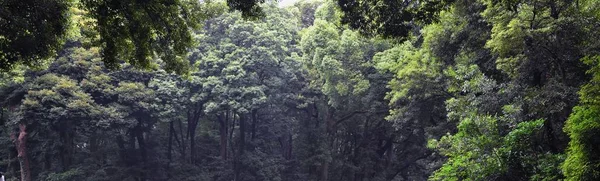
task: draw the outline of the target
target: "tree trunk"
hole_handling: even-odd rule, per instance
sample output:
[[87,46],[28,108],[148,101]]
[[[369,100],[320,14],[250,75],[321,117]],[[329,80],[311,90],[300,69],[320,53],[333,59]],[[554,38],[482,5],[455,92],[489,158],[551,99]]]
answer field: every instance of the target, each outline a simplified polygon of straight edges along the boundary
[[98,136],[96,132],[94,131],[89,138],[90,145],[89,150],[91,156],[95,161],[100,163],[102,160],[102,159],[98,151],[99,146],[98,143]]
[[238,181],[240,180],[241,168],[242,167],[241,160],[244,154],[245,148],[245,139],[246,119],[245,115],[240,115],[239,118],[239,143],[238,153],[236,157],[236,164],[234,165],[235,175],[235,180]]
[[138,145],[140,150],[140,154],[142,159],[142,162],[145,163],[147,162],[147,151],[144,137],[143,132],[144,131],[140,128],[136,131],[137,133],[136,137],[137,139]]
[[189,138],[190,146],[190,163],[194,164],[195,162],[195,156],[196,152],[195,147],[195,141],[197,122],[199,121],[195,120],[192,120],[192,122],[189,126],[191,127],[188,127],[190,136]]
[[52,163],[52,157],[50,153],[50,151],[46,151],[46,153],[44,153],[44,169],[47,170],[51,170],[52,168],[51,169]]
[[118,135],[116,139],[117,144],[119,148],[119,155],[123,164],[128,164],[128,162],[127,158],[128,158],[126,154],[125,142],[123,136],[119,135]]
[[289,145],[288,148],[288,152],[287,157],[288,155],[287,159],[290,160],[292,159],[293,143],[293,139],[292,134],[289,134],[288,137],[288,142],[289,140],[288,145]]
[[19,126],[19,133],[18,137],[15,141],[17,149],[18,155],[17,155],[20,165],[21,177],[21,181],[31,181],[31,176],[29,163],[29,159],[27,155],[26,138],[27,134],[26,130],[26,126],[24,123],[20,123]]
[[329,163],[330,165],[329,161],[324,161],[324,162],[321,169],[321,176],[320,181],[327,181],[328,179],[328,175]]
[[[63,131],[59,130],[60,142],[63,143],[59,146],[60,150],[59,155],[61,161],[62,169],[63,172],[68,170],[70,166],[71,162],[70,157],[71,157],[70,150],[71,150],[70,145],[71,147],[68,131]],[[65,130],[69,130],[69,129],[67,125],[62,125],[62,126]]]
[[179,119],[178,124],[181,140],[181,159],[184,160],[185,160],[186,156],[186,150],[185,145],[186,145],[183,134],[184,134],[183,129],[183,124],[181,120],[180,121]]
[[[333,148],[333,137],[334,129],[333,127],[336,121],[334,119],[334,109],[325,104],[326,111],[325,120],[326,132],[325,136],[326,144],[327,148],[326,149],[330,151],[333,151],[332,146]],[[321,170],[321,176],[320,181],[328,181],[328,175],[329,171],[330,161],[329,159],[325,159],[322,165]],[[332,155],[327,155],[325,156],[329,157]]]
[[128,167],[129,166],[136,164],[138,161],[138,154],[136,154],[136,131],[134,127],[133,130],[130,130],[129,135],[128,134],[129,138],[128,144],[129,142],[129,148],[126,153],[126,154],[129,159],[127,160],[131,163],[128,163]]
[[223,115],[219,116],[219,120],[220,126],[219,130],[220,134],[220,155],[223,160],[227,160],[227,141],[228,123],[229,115],[226,111],[224,118],[223,119]]
[[240,156],[244,154],[245,148],[245,143],[246,125],[246,121],[245,116],[241,115],[239,121],[240,129],[239,127],[240,137],[239,154]]
[[559,145],[559,143],[557,143],[555,137],[554,130],[551,124],[553,123],[549,122],[551,121],[545,120],[543,126],[543,127],[545,130],[547,144],[549,149],[550,149],[551,153],[558,153],[560,152],[556,145]]
[[550,0],[549,5],[551,10],[550,13],[552,18],[557,19],[559,18],[560,11],[559,8],[555,2],[551,1]]
[[[9,149],[8,154],[8,164],[7,162],[6,172],[10,173],[14,171],[15,170],[12,166],[13,158],[13,149]],[[11,139],[15,140],[12,138],[14,138],[14,134],[11,133]]]
[[188,136],[190,144],[190,163],[195,164],[195,155],[196,153],[195,148],[195,143],[196,129],[198,125],[200,116],[199,110],[195,110],[197,111],[193,111],[193,113],[188,114]]
[[235,158],[236,153],[235,152],[234,141],[232,141],[233,139],[233,134],[235,129],[236,121],[236,117],[234,113],[232,112],[230,112],[231,123],[230,121],[229,125],[230,125],[228,129],[231,129],[227,132],[229,135],[228,141],[230,152],[231,154],[232,152],[232,158]]
[[173,145],[174,127],[174,122],[172,121],[170,122],[169,123],[169,131],[168,135],[169,135],[168,145],[168,149],[167,156],[168,162],[166,166],[167,178],[170,179],[171,177],[170,170],[170,166],[172,162],[172,151]]
[[256,131],[257,115],[258,110],[257,112],[257,110],[253,110],[252,113],[252,118],[251,135],[251,140],[254,140],[255,138]]
[[281,147],[281,151],[283,158],[287,159],[285,160],[290,160],[292,156],[292,134],[290,133],[288,133],[278,138]]
[[233,138],[233,134],[235,129],[236,122],[237,121],[235,120],[240,118],[236,118],[236,114],[232,111],[230,113],[231,118],[230,129],[228,132],[229,136],[228,142],[231,155],[231,159],[233,160],[234,180],[234,181],[238,181],[237,166],[237,161],[239,157],[239,152],[237,152],[237,148],[235,144],[236,144]]
[[145,181],[146,180],[146,176],[145,171],[146,173],[146,167],[148,158],[147,157],[147,153],[146,146],[143,133],[143,130],[140,124],[136,131],[136,136],[139,148],[142,161],[142,166],[143,170],[141,174],[141,181]]
[[169,165],[172,161],[172,149],[173,132],[174,128],[172,120],[169,124],[169,134],[168,132],[169,137],[168,144],[168,148],[167,157],[169,161]]

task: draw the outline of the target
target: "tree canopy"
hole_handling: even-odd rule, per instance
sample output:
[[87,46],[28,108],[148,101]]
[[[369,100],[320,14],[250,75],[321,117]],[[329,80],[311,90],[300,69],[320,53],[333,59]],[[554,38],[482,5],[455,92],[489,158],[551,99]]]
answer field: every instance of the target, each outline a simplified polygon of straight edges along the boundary
[[390,1],[371,0],[301,1],[285,8],[273,1],[117,0],[61,0],[27,1],[3,0],[0,4],[0,169],[7,180],[40,180],[143,181],[166,180],[259,181],[306,181],[512,180],[600,180],[599,131],[600,31],[600,0],[458,0]]

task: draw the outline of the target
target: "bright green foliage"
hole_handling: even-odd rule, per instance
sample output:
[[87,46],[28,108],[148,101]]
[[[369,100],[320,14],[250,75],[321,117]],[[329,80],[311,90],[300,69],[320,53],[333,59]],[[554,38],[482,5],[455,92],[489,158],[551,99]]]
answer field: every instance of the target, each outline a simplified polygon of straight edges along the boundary
[[[30,87],[28,87],[28,92],[24,99],[20,109],[25,110],[22,120],[36,122],[43,122],[42,119],[47,119],[50,121],[55,121],[62,122],[61,118],[69,121],[88,116],[92,117],[97,116],[102,112],[93,109],[95,106],[91,97],[78,87],[75,81],[67,77],[54,75],[55,74],[47,74],[35,79]],[[47,105],[52,105],[53,109],[42,109]],[[77,125],[74,123],[61,123],[67,125]],[[41,121],[34,121],[39,119]]]
[[[339,24],[340,12],[329,4],[325,4],[317,9],[313,26],[303,30],[301,42],[302,59],[307,69],[311,87],[319,93],[314,97],[318,115],[316,119],[318,124],[313,126],[311,120],[305,120],[304,131],[299,134],[301,143],[301,168],[318,173],[317,177],[310,176],[303,180],[324,180],[338,178],[345,180],[389,180],[395,178],[421,180],[426,178],[427,173],[431,171],[430,163],[437,157],[425,147],[426,139],[423,127],[414,118],[410,121],[385,121],[389,109],[385,99],[386,86],[395,72],[377,71],[379,61],[386,61],[390,66],[397,61],[405,61],[399,55],[415,56],[413,60],[418,60],[423,55],[411,52],[404,55],[400,48],[389,50],[391,42],[379,39],[362,37],[358,32],[349,30]],[[431,65],[436,63],[428,60],[413,62],[406,60],[407,64],[415,65],[414,69],[419,69],[417,65]],[[373,144],[366,140],[379,140],[379,144]],[[379,163],[391,164],[385,167],[378,167]],[[381,60],[383,56],[390,59]],[[392,127],[395,123],[399,127]]]
[[[253,22],[247,22],[238,13],[230,13],[210,20],[205,31],[198,35],[199,41],[207,42],[197,49],[192,56],[192,60],[198,67],[198,72],[193,74],[193,82],[200,84],[204,91],[200,91],[199,98],[210,99],[205,108],[205,112],[212,113],[226,109],[239,113],[248,113],[252,110],[260,107],[266,100],[265,94],[271,86],[276,87],[281,86],[281,77],[288,72],[278,72],[283,70],[276,67],[294,63],[287,58],[294,47],[289,47],[294,39],[296,22],[288,20],[293,15],[273,7],[268,7],[264,9],[269,12],[266,19]],[[207,94],[213,95],[210,98]]]
[[[349,102],[344,101],[344,97],[363,95],[370,88],[370,83],[365,74],[368,69],[374,65],[370,60],[371,52],[384,49],[387,44],[383,41],[365,39],[356,32],[348,30],[339,30],[334,22],[339,21],[339,14],[331,5],[325,4],[317,9],[315,16],[315,20],[314,25],[304,30],[300,44],[303,55],[303,59],[313,80],[311,85],[321,90],[329,99],[328,103],[334,107],[338,107]],[[370,45],[374,47],[371,49],[365,48]]]
[[592,75],[592,79],[580,89],[580,101],[579,105],[573,108],[573,112],[569,118],[564,129],[571,139],[568,149],[567,158],[562,168],[568,180],[596,180],[600,178],[600,161],[597,156],[598,150],[598,135],[600,127],[600,122],[599,118],[600,112],[598,90],[597,82],[600,81],[599,66],[599,57],[587,57],[583,61],[592,68],[587,72]]
[[[388,85],[391,90],[388,94],[393,111],[388,119],[394,121],[399,129],[411,129],[426,128],[426,137],[441,140],[430,145],[449,159],[430,179],[438,180],[554,180],[563,178],[558,165],[564,159],[561,153],[566,140],[559,130],[576,101],[575,91],[586,78],[582,73],[584,69],[579,59],[589,52],[586,47],[596,47],[595,43],[588,43],[587,39],[593,39],[598,35],[584,27],[589,26],[579,19],[586,19],[595,23],[593,18],[578,13],[570,3],[546,1],[510,1],[517,4],[518,10],[507,7],[506,4],[493,1],[480,1],[463,0],[455,2],[447,11],[439,12],[439,22],[427,25],[412,39],[376,56],[379,70],[392,72],[395,76]],[[458,123],[458,132],[439,139],[440,133],[447,133],[453,122]],[[532,140],[522,144],[519,139]],[[411,126],[410,122],[416,122],[418,126]],[[544,119],[533,123],[526,121]]]
[[[450,95],[446,89],[446,76],[442,73],[443,63],[431,50],[438,46],[437,38],[441,37],[444,32],[444,26],[451,28],[452,24],[447,23],[451,25],[436,24],[426,27],[421,31],[423,40],[415,38],[397,45],[393,48],[376,54],[373,59],[377,63],[375,67],[381,72],[390,73],[393,77],[387,84],[388,91],[386,97],[389,102],[390,112],[386,119],[393,123],[394,127],[399,130],[402,137],[407,137],[405,147],[409,151],[406,157],[407,163],[416,160],[411,165],[418,165],[423,162],[425,164],[417,169],[427,175],[440,166],[440,162],[434,161],[441,159],[438,155],[434,154],[426,147],[427,139],[438,138],[448,131],[452,124],[446,121],[446,109],[444,102]],[[455,18],[448,17],[446,12],[444,18],[450,20]]]
[[434,174],[430,180],[488,180],[494,177],[490,174],[501,174],[506,171],[501,158],[500,148],[502,144],[498,128],[497,119],[490,116],[475,116],[465,118],[457,125],[458,131],[456,134],[442,137],[439,141],[433,141],[429,144],[439,149],[441,154],[449,157],[447,162],[438,170]]
[[[389,82],[388,86],[391,90],[386,97],[392,105],[397,104],[401,104],[405,101],[409,101],[435,98],[438,96],[443,96],[444,86],[441,82],[440,66],[434,57],[432,57],[426,49],[416,49],[409,41],[403,44],[381,53],[375,55],[374,59],[377,63],[377,68],[384,71],[388,71],[394,73],[394,78]],[[406,112],[408,106],[393,110],[390,120],[394,117],[402,117]]]
[[[562,168],[567,180],[597,180],[593,173],[599,168],[590,168],[591,165],[583,155],[590,152],[576,150],[586,150],[581,146],[587,144],[578,141],[584,134],[591,142],[594,133],[579,130],[578,125],[593,129],[593,124],[586,123],[587,117],[593,114],[593,109],[580,106],[573,108],[573,113],[569,112],[576,102],[576,92],[578,87],[588,79],[583,74],[584,69],[580,58],[590,55],[597,55],[598,44],[589,41],[598,37],[597,27],[598,19],[597,14],[591,13],[597,11],[594,5],[589,6],[589,1],[574,2],[570,1],[514,1],[495,4],[491,1],[486,1],[488,8],[482,15],[493,24],[491,38],[485,46],[500,56],[496,62],[498,67],[521,84],[527,84],[532,86],[525,89],[523,108],[528,109],[530,117],[541,117],[547,120],[544,126],[548,135],[557,135],[547,138],[551,145],[558,145],[550,150],[555,153],[563,151],[564,143],[568,140],[556,131],[565,122],[567,115],[571,114],[564,128],[571,139],[567,153],[567,160]],[[581,93],[585,91],[585,85],[580,92],[580,105],[586,105],[586,102],[594,99]],[[594,67],[594,63],[588,59],[588,65]],[[546,175],[545,179],[557,178]],[[557,165],[545,167],[554,169]]]
[[482,116],[472,115],[463,118],[457,126],[458,130],[456,134],[444,136],[439,140],[434,140],[429,143],[430,147],[436,148],[444,155],[448,157],[448,161],[429,178],[432,180],[501,180],[511,178],[519,172],[525,172],[531,175],[527,180],[556,180],[561,178],[560,171],[558,166],[564,159],[561,155],[557,155],[549,153],[540,153],[538,140],[545,120],[528,121],[520,123],[510,132],[502,137],[499,121],[500,119],[490,116]]
[[[308,65],[312,76],[315,76],[315,81],[313,85],[321,88],[324,94],[330,97],[329,105],[338,106],[344,102],[336,102],[336,97],[341,97],[353,94],[361,94],[369,86],[369,82],[362,77],[358,72],[353,72],[344,67],[350,65],[361,66],[361,62],[356,62],[356,60],[360,60],[362,57],[356,37],[357,34],[349,31],[345,31],[340,35],[335,27],[323,20],[317,19],[314,26],[310,27],[303,36],[301,44],[303,49],[304,57],[311,57],[305,62],[310,62]],[[349,43],[353,43],[348,46],[344,46],[342,41]]]
[[[397,78],[391,81],[389,86],[396,90],[389,95],[390,102],[395,102],[403,98],[407,98],[411,88],[415,88],[415,83],[421,79],[431,80],[438,76],[440,72],[435,60],[422,49],[416,49],[409,43],[404,43],[404,44],[387,51],[382,54],[376,54],[376,60],[381,59],[378,65],[379,69],[383,69],[394,73]],[[384,60],[390,60],[394,62],[387,62]]]
[[562,167],[568,180],[596,180],[598,178],[598,170],[600,170],[597,159],[595,158],[597,146],[596,140],[597,138],[597,131],[599,128],[597,117],[599,107],[591,105],[589,106],[581,106],[575,107],[573,112],[565,128],[571,139],[569,143],[567,160]]
[[[236,12],[224,14],[207,21],[205,28],[196,35],[198,42],[205,42],[191,52],[190,60],[198,70],[191,74],[191,100],[200,104],[200,113],[219,127],[218,135],[212,135],[208,138],[220,140],[218,145],[220,149],[231,148],[226,150],[219,150],[220,162],[211,162],[204,164],[209,168],[209,164],[224,166],[223,171],[210,173],[212,177],[221,180],[243,179],[248,180],[279,180],[285,178],[283,170],[288,167],[283,160],[291,159],[288,153],[282,153],[283,157],[273,157],[281,151],[273,148],[280,147],[284,150],[292,148],[287,148],[288,138],[292,131],[289,126],[294,124],[290,108],[285,105],[289,99],[294,99],[303,87],[296,87],[297,76],[300,72],[297,61],[289,56],[297,53],[296,43],[297,39],[298,22],[291,12],[275,7],[275,4],[269,4],[261,9],[265,12],[265,17],[252,21],[245,20],[242,14]],[[236,125],[238,132],[233,133],[233,137],[223,132],[231,133],[235,130],[226,126]],[[268,138],[254,140],[259,134]],[[283,111],[288,111],[290,115],[284,115]]]
[[502,127],[503,123],[496,117],[481,114],[479,105],[486,103],[478,101],[477,94],[482,94],[489,93],[496,85],[494,81],[484,76],[476,65],[471,64],[469,56],[464,55],[455,59],[456,65],[446,69],[445,74],[449,77],[447,90],[451,93],[462,93],[467,95],[449,98],[446,102],[448,113],[448,119],[458,121],[457,127],[458,132],[454,134],[444,136],[438,140],[431,140],[428,147],[438,149],[441,154],[448,157],[448,161],[429,178],[432,180],[492,180],[500,178],[508,169],[505,162],[508,161],[502,156],[503,138]]

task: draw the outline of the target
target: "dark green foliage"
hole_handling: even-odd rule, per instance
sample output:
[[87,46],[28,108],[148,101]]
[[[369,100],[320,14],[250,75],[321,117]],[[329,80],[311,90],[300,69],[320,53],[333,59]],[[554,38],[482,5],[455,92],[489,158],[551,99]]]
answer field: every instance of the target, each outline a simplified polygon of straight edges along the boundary
[[[188,0],[164,0],[150,1],[92,0],[72,1],[68,0],[20,1],[8,0],[1,2],[0,17],[1,32],[0,37],[0,68],[4,71],[10,70],[21,64],[32,66],[40,64],[43,60],[55,55],[66,38],[67,32],[80,30],[72,30],[70,20],[81,20],[75,15],[79,8],[84,11],[83,14],[93,20],[80,23],[94,31],[83,31],[96,45],[102,48],[102,58],[106,66],[111,69],[119,68],[123,60],[134,67],[147,69],[158,68],[152,60],[158,57],[164,61],[163,68],[170,72],[175,72],[180,74],[189,73],[189,65],[185,58],[187,51],[193,45],[191,30],[196,29],[203,20],[221,11],[214,11],[213,3]],[[262,11],[259,5],[263,1],[245,1],[231,0],[226,3],[234,10],[241,10],[246,17],[258,17]]]
[[81,5],[83,9],[89,12],[87,15],[96,20],[95,30],[99,36],[98,42],[102,49],[102,54],[103,60],[108,68],[118,68],[122,59],[134,66],[146,68],[152,67],[151,60],[155,54],[159,55],[166,63],[165,68],[170,71],[175,71],[179,73],[187,72],[188,65],[181,56],[184,56],[187,48],[191,47],[192,43],[191,33],[187,28],[193,28],[197,26],[199,16],[193,10],[199,3],[192,1],[152,1],[148,2],[111,0],[84,0]]
[[294,3],[294,7],[297,7],[299,11],[299,16],[302,27],[303,28],[309,27],[309,26],[313,25],[315,18],[315,12],[318,7],[322,4],[322,2],[318,0],[313,0],[315,1],[310,0],[312,1],[300,1],[295,4]]
[[386,37],[399,38],[405,38],[421,23],[427,24],[436,21],[439,11],[447,8],[454,0],[436,0],[414,1],[396,1],[374,0],[359,1],[353,0],[338,0],[337,2],[340,9],[343,13],[342,22],[366,35],[381,35]]
[[256,18],[261,16],[264,15],[263,12],[262,7],[261,9],[260,4],[266,2],[263,0],[227,0],[227,5],[233,10],[237,10],[241,11],[243,16],[247,18]]
[[27,0],[2,0],[0,4],[0,68],[3,72],[13,69],[18,65],[23,64],[30,66],[36,66],[43,62],[43,60],[55,54],[59,49],[64,40],[64,37],[67,31],[70,18],[68,12],[71,2],[68,0],[51,0],[47,1]]

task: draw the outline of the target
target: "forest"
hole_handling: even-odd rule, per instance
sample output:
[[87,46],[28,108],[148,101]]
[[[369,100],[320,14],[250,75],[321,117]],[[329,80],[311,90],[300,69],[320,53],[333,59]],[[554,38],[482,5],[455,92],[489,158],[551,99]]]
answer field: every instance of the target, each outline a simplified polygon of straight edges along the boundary
[[600,181],[600,0],[295,0],[287,5],[270,0],[0,0],[0,172],[7,181],[371,181],[506,181]]

